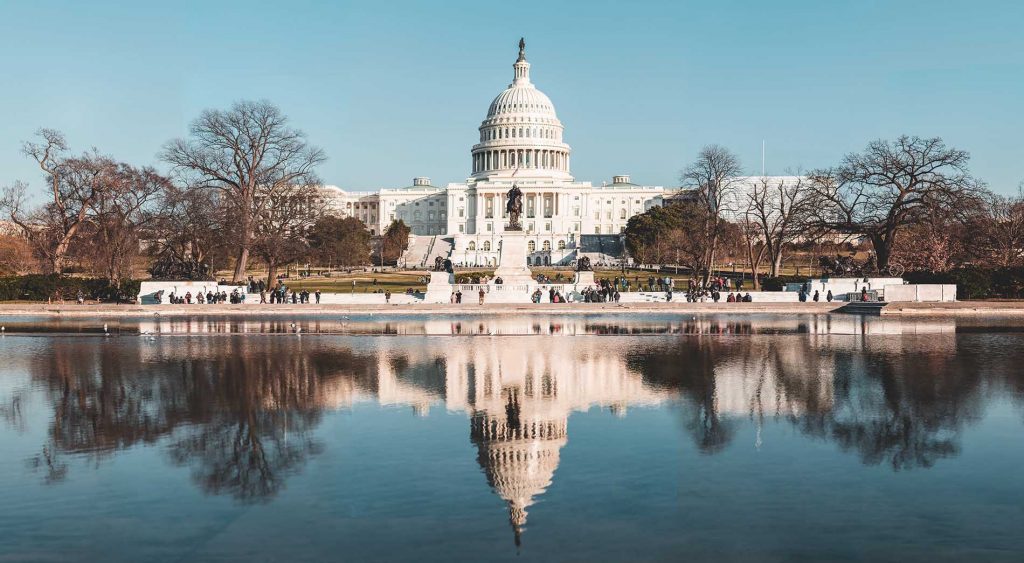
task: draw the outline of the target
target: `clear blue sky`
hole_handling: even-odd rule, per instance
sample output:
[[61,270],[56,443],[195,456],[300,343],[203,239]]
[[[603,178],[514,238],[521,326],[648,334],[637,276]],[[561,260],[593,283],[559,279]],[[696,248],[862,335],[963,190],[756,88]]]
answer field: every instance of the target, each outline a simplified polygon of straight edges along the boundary
[[829,165],[872,140],[904,133],[940,137],[972,154],[972,170],[998,192],[1012,192],[1024,176],[1024,1],[933,1],[615,2],[606,1],[284,2],[61,2],[0,0],[0,186],[21,178],[39,188],[41,176],[18,148],[40,125],[63,130],[75,150],[93,147],[134,164],[154,164],[162,143],[185,134],[188,123],[204,108],[222,108],[241,98],[274,101],[331,159],[319,170],[325,182],[356,190],[400,186],[421,174],[439,183],[464,180],[470,169],[469,150],[491,99],[510,82],[518,38],[525,35],[534,82],[553,99],[572,148],[574,176],[597,183],[623,172],[646,184],[677,185],[679,172],[704,144],[720,143],[738,152],[750,173],[759,172],[761,140],[767,140],[767,172]]

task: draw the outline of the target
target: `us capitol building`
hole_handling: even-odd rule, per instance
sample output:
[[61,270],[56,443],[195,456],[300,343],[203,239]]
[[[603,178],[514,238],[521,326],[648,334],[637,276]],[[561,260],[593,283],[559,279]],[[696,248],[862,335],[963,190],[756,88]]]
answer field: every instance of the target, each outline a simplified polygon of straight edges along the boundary
[[479,141],[471,149],[472,175],[463,183],[450,183],[443,187],[433,185],[428,177],[415,177],[411,186],[368,192],[348,192],[332,185],[322,188],[335,213],[360,219],[374,236],[382,233],[393,220],[401,220],[410,226],[413,235],[405,259],[408,266],[431,263],[436,256],[450,257],[456,265],[494,266],[498,263],[500,245],[506,224],[505,195],[514,183],[523,191],[523,229],[527,234],[527,258],[531,265],[567,264],[585,252],[598,258],[622,256],[620,235],[629,218],[657,205],[677,190],[633,184],[628,175],[613,176],[611,183],[598,186],[576,180],[571,173],[571,147],[564,142],[564,128],[557,116],[553,103],[531,80],[524,43],[521,39],[512,83],[494,98],[479,129]]

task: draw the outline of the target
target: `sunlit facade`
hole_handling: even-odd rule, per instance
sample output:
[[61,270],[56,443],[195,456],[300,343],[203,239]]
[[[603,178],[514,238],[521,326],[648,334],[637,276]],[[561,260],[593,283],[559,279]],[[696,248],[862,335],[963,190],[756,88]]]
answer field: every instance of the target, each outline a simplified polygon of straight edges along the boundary
[[571,147],[563,140],[564,128],[550,99],[533,84],[523,47],[514,65],[514,80],[491,103],[478,131],[478,142],[471,147],[470,177],[466,181],[435,185],[426,177],[413,178],[412,185],[369,192],[351,191],[328,185],[322,189],[336,212],[362,220],[373,234],[382,233],[393,220],[401,220],[411,227],[413,236],[435,239],[423,247],[434,255],[448,254],[456,264],[496,265],[502,236],[508,220],[505,211],[505,195],[514,183],[524,192],[523,228],[529,236],[531,264],[563,264],[573,259],[581,235],[619,235],[631,217],[661,203],[676,190],[633,183],[629,175],[617,175],[600,185],[576,180],[571,173]]

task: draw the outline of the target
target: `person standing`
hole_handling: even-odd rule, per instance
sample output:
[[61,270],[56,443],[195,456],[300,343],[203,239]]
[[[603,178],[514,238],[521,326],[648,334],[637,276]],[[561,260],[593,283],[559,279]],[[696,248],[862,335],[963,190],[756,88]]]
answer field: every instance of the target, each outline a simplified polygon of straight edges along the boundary
[[390,290],[386,290],[385,293],[385,298],[386,304],[390,304],[391,293]]
[[820,300],[820,294],[818,290],[815,290],[813,297],[813,301],[815,302],[819,302]]
[[829,302],[832,302],[834,297],[832,292],[830,288],[827,292],[826,296],[826,300]]
[[483,288],[480,288],[479,293],[479,304],[482,305],[484,304],[485,296],[485,292]]
[[462,300],[462,294],[461,290],[457,290],[455,295],[457,304],[461,304]]
[[319,304],[321,300],[321,290],[317,289],[315,292],[315,300],[316,304]]

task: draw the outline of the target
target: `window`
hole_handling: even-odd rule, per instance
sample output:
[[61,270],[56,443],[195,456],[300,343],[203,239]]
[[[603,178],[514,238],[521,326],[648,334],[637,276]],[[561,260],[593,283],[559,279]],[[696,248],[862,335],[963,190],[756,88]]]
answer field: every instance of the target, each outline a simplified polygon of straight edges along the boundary
[[549,240],[545,240],[542,245],[542,249],[545,251],[550,251],[551,249],[551,244]]
[[493,228],[491,223],[487,223],[486,226],[486,231],[488,232],[492,232]]
[[626,219],[627,215],[627,211],[625,208],[621,208],[623,209],[620,209],[620,219]]
[[490,241],[484,241],[482,244],[482,250],[485,251],[489,251],[491,250],[491,246]]
[[606,214],[606,219],[610,220],[611,218],[612,220],[612,213],[611,211],[607,211]]
[[563,250],[566,248],[566,244],[564,240],[559,240],[557,244],[558,251],[559,250]]
[[459,223],[458,228],[459,233],[464,233],[464,225],[460,224]]
[[573,210],[573,216],[578,217],[580,216],[580,208],[578,207],[574,207]]
[[476,249],[476,244],[474,241],[470,241],[468,244],[467,249],[470,251],[475,251]]
[[601,229],[600,225],[596,225],[595,228],[595,234],[601,234]]
[[579,223],[574,223],[573,227],[573,231],[576,232],[580,232],[581,230],[581,224]]
[[600,212],[598,211],[597,210],[594,214],[594,219],[596,220],[600,220]]
[[460,218],[464,217],[464,208],[460,207],[459,209],[458,207],[458,217]]
[[419,220],[420,218],[420,211],[415,211],[413,215],[415,220]]
[[433,211],[429,211],[428,214],[428,220],[433,221],[435,218],[435,212]]
[[532,253],[536,251],[536,245],[535,241],[531,240],[529,241],[528,242],[528,252]]
[[550,222],[546,222],[545,225],[545,232],[550,232],[551,230],[551,224]]

